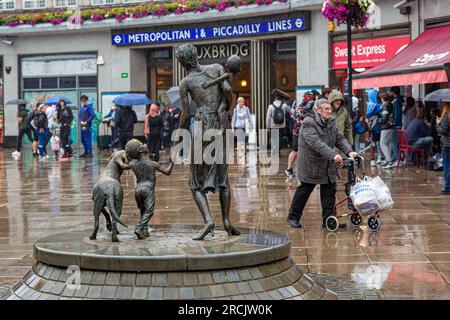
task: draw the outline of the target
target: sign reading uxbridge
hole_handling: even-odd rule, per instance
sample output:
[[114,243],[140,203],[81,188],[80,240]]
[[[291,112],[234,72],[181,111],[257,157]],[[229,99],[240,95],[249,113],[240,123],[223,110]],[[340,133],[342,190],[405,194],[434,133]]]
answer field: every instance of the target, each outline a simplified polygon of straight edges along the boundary
[[198,40],[248,36],[306,30],[305,17],[301,17],[249,23],[199,28],[191,28],[171,30],[147,32],[120,34],[112,34],[112,44],[120,46],[123,45],[146,44],[181,41],[191,41]]

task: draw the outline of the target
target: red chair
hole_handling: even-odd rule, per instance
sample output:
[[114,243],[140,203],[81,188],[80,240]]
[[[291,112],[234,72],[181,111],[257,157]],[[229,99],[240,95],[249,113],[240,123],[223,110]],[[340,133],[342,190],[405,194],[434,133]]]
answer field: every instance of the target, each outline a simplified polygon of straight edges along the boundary
[[407,133],[402,130],[398,129],[397,131],[399,139],[399,150],[397,162],[397,168],[401,159],[401,157],[402,151],[405,155],[406,162],[405,163],[405,168],[407,167],[409,160],[409,153],[420,155],[420,163],[417,158],[417,166],[423,165],[425,168],[426,164],[426,152],[425,148],[411,148],[408,143],[408,138],[406,134]]

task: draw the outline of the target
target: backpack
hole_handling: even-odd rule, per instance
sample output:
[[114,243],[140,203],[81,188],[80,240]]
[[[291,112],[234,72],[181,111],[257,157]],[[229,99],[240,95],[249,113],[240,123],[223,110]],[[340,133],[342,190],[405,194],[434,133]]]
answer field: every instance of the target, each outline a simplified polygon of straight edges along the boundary
[[284,124],[285,118],[285,113],[282,107],[282,105],[281,105],[278,107],[274,106],[273,120],[274,124]]

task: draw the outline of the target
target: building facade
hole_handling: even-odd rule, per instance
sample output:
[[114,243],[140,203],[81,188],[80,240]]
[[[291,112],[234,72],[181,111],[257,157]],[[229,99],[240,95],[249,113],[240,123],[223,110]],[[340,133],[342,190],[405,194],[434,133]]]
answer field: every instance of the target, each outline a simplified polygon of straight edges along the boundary
[[[32,102],[41,96],[65,95],[78,105],[80,95],[87,94],[99,112],[108,113],[113,97],[126,92],[145,92],[152,100],[167,103],[166,91],[172,86],[177,85],[184,75],[183,70],[176,60],[174,52],[179,44],[188,42],[197,46],[201,63],[224,63],[229,54],[239,54],[243,60],[242,70],[235,82],[235,96],[243,96],[256,117],[258,129],[265,128],[265,112],[271,100],[270,93],[275,87],[288,92],[293,100],[297,97],[297,87],[343,85],[346,77],[345,34],[344,29],[338,28],[332,32],[328,32],[326,20],[321,14],[322,0],[292,0],[263,5],[253,5],[227,8],[223,11],[211,10],[204,12],[150,16],[137,19],[88,21],[80,25],[74,25],[67,22],[56,25],[50,23],[12,27],[0,25],[0,67],[0,114],[5,102],[20,97]],[[360,72],[386,59],[421,33],[432,23],[446,23],[450,18],[442,15],[450,10],[450,3],[445,1],[419,0],[408,3],[411,9],[407,12],[392,8],[399,0],[379,0],[372,27],[363,33],[354,35],[355,43],[363,54],[354,72]],[[22,10],[51,10],[56,7],[80,8],[110,5],[126,5],[140,1],[110,0],[13,1],[0,0],[0,15]],[[14,146],[17,134],[16,110],[9,106],[4,108],[2,127],[3,146]],[[140,121],[135,130],[135,136],[143,135],[143,118],[146,109],[136,109]],[[423,94],[425,89],[420,87],[407,89],[417,96]],[[100,138],[108,133],[101,126],[98,131]],[[376,55],[383,50],[389,52],[382,57]]]

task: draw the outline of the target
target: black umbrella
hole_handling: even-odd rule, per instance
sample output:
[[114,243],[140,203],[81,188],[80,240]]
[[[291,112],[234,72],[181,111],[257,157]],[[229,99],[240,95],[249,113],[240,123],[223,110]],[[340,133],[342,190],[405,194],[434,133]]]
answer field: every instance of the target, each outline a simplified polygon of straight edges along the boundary
[[439,102],[443,101],[446,102],[450,102],[450,89],[439,89],[427,95],[424,99],[424,101]]
[[8,105],[25,105],[29,103],[25,100],[21,99],[16,99],[14,100],[9,101],[5,104]]

